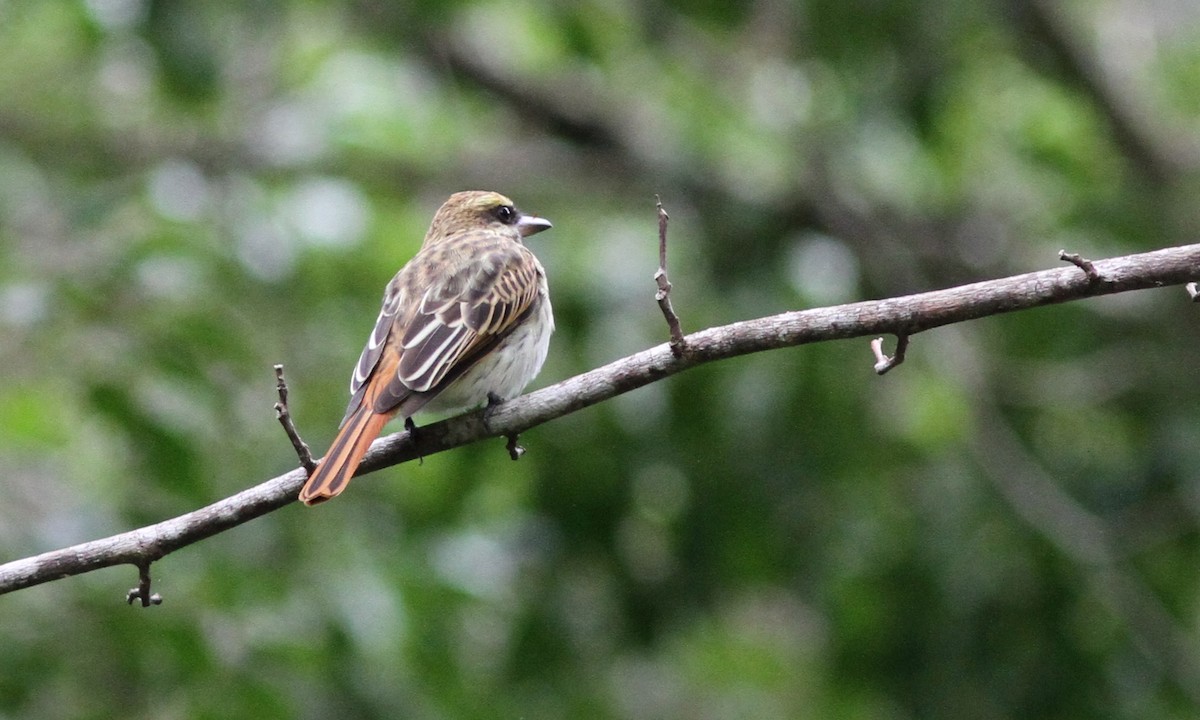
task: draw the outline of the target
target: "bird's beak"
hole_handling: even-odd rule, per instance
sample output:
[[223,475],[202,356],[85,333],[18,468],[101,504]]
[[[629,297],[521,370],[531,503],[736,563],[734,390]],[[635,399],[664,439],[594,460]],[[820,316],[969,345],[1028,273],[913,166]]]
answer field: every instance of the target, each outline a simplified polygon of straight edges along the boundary
[[527,237],[552,227],[552,223],[547,219],[531,215],[522,215],[516,224],[519,232],[522,237]]

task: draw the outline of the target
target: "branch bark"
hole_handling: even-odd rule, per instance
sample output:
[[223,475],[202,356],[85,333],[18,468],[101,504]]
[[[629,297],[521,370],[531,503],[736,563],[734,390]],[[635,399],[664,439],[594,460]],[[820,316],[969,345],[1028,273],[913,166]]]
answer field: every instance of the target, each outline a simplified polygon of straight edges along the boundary
[[[757,352],[824,341],[889,334],[907,336],[952,323],[1095,296],[1188,283],[1200,276],[1200,243],[1093,262],[1095,278],[1075,267],[1058,268],[901,297],[784,313],[707,329],[686,336],[687,353],[676,357],[667,342],[499,405],[422,427],[415,440],[407,430],[376,440],[359,469],[362,474],[485,439],[512,435],[701,364]],[[128,564],[142,568],[176,550],[292,503],[307,474],[298,468],[198,510],[142,528],[0,565],[0,594],[107,567]]]

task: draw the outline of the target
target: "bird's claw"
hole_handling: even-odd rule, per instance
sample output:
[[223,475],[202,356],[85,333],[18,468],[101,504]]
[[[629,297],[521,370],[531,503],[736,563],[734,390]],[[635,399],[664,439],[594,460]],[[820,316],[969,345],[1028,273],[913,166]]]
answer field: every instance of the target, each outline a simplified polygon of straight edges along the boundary
[[518,434],[514,433],[507,436],[506,450],[508,451],[511,459],[515,461],[519,459],[526,451],[524,447],[518,444]]

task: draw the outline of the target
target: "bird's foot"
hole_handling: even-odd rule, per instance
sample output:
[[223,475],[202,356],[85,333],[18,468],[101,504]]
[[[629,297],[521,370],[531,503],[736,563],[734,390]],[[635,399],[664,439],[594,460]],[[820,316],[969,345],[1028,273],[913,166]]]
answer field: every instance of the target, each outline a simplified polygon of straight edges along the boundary
[[[415,424],[411,417],[406,417],[404,421],[404,428],[408,433],[411,441],[415,444],[419,441],[419,429]],[[417,457],[419,465],[423,465],[423,456],[419,455]]]
[[494,392],[490,391],[487,394],[487,398],[482,417],[485,427],[490,430],[490,420],[496,408],[505,402],[499,395]]
[[506,450],[508,451],[511,459],[515,461],[519,459],[526,451],[524,447],[518,444],[518,433],[507,434]]
[[[506,402],[494,392],[488,392],[487,397],[487,403],[484,410],[483,417],[484,424],[490,431],[490,419],[496,408]],[[524,447],[518,444],[518,433],[510,433],[506,435],[507,439],[506,448],[512,460],[518,460],[526,451]]]

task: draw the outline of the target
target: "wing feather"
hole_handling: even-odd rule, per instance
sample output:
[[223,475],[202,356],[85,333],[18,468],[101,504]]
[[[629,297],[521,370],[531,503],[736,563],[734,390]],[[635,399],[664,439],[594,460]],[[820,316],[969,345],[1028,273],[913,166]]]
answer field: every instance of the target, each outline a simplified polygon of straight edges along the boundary
[[377,368],[394,326],[396,316],[403,305],[406,294],[399,274],[389,282],[385,290],[381,309],[371,333],[352,374],[350,387],[351,399],[339,428],[346,423],[363,402],[368,381]]
[[412,378],[430,378],[429,382],[416,383],[411,381],[406,384],[412,389],[418,391],[427,391],[432,384],[432,378],[439,374],[435,371],[434,365],[444,358],[453,357],[460,353],[462,348],[471,339],[469,330],[464,324],[449,325],[438,322],[428,323],[429,331],[421,333],[425,336],[425,341],[410,348],[406,346],[403,358],[412,358],[412,362],[422,362],[418,367],[404,367],[403,359],[400,372]]
[[444,381],[456,377],[511,331],[535,301],[541,288],[540,267],[529,251],[521,245],[510,243],[503,245],[496,243],[442,282],[427,290],[417,311],[406,326],[400,344],[402,353],[396,375],[384,396],[399,397],[399,386],[416,393],[437,393]]

